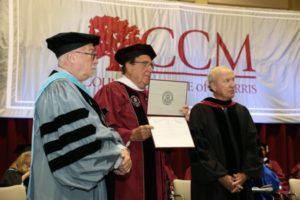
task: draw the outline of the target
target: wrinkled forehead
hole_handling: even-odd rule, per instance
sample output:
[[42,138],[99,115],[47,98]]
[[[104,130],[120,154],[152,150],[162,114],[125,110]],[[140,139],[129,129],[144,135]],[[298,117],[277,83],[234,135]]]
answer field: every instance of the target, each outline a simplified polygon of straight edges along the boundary
[[221,66],[220,67],[216,67],[210,71],[210,73],[208,75],[208,81],[209,83],[213,82],[217,80],[223,79],[225,76],[228,77],[234,77],[234,73],[233,72],[230,68]]

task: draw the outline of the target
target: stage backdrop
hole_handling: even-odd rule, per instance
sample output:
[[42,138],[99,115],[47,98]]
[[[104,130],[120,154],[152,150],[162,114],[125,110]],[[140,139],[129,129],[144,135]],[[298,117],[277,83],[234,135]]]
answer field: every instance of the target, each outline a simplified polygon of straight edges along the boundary
[[153,46],[158,55],[154,61],[156,65],[152,77],[154,79],[189,81],[188,105],[192,106],[204,98],[211,95],[207,87],[207,72],[216,65],[225,65],[232,68],[236,75],[236,93],[235,100],[247,106],[256,122],[271,123],[300,123],[300,78],[299,74],[300,56],[300,13],[291,11],[242,8],[200,5],[158,1],[94,0],[0,0],[0,32],[0,117],[32,117],[32,110],[38,89],[51,71],[58,64],[54,54],[47,49],[45,39],[59,32],[76,31],[101,35],[101,43],[97,48],[97,55],[99,59],[96,75],[84,83],[93,94],[102,86],[120,76],[118,64],[114,60],[113,56],[117,49],[135,43],[147,43]]

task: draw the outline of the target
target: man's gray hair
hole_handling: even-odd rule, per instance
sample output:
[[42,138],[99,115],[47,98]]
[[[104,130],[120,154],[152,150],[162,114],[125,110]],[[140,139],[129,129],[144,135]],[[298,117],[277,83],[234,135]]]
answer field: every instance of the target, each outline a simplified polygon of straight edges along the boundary
[[209,71],[208,76],[208,80],[207,78],[208,82],[208,87],[211,92],[213,92],[212,88],[211,90],[211,85],[215,80],[216,74],[221,70],[226,68],[227,69],[229,68],[225,66],[217,66],[213,68]]

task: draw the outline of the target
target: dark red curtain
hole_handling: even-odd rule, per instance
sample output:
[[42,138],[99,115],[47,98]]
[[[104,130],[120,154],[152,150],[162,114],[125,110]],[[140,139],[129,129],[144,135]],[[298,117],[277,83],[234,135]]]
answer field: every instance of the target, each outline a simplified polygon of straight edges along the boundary
[[15,159],[16,159],[17,155],[15,151],[18,144],[30,144],[31,142],[32,120],[32,119],[0,118],[0,176],[2,176],[4,172]]
[[[296,163],[300,162],[300,153],[296,153],[300,151],[300,124],[256,124],[261,142],[268,144],[270,149],[269,155],[270,159],[278,161],[284,172],[288,177],[292,167],[296,165]],[[0,177],[3,173],[16,158],[16,153],[14,152],[18,144],[31,143],[32,119],[16,119],[0,118]],[[186,170],[189,165],[188,150],[186,149],[176,149],[171,151],[170,152],[171,164],[176,176],[183,178]]]
[[296,153],[300,151],[300,124],[259,124],[257,125],[259,133],[261,142],[269,145],[269,159],[278,161],[283,170],[288,178],[290,174],[290,170],[300,161],[300,153]]

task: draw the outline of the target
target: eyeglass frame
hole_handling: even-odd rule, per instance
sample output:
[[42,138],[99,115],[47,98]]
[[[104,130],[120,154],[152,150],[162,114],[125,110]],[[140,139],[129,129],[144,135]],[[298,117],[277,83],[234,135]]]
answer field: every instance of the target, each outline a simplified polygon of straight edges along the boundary
[[92,56],[92,60],[94,60],[96,58],[97,54],[96,53],[92,53],[79,51],[74,51],[72,52],[79,53]]

